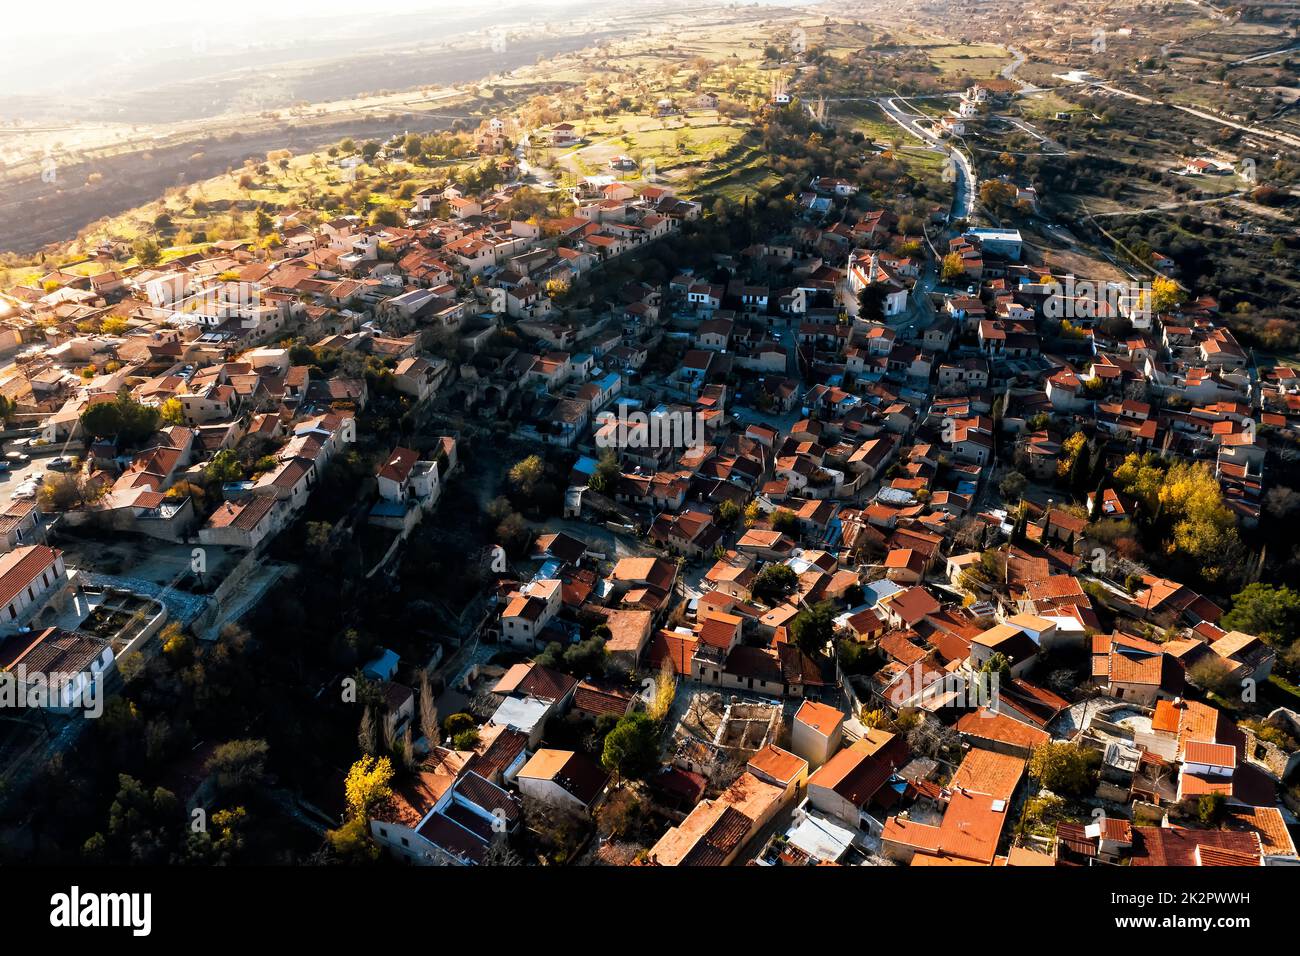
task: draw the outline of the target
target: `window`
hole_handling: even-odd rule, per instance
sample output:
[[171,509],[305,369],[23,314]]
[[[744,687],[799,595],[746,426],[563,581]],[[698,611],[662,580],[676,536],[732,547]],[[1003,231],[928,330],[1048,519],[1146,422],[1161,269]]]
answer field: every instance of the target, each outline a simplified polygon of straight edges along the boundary
[[386,837],[388,836],[388,832],[386,828],[380,826],[379,830],[380,836]]

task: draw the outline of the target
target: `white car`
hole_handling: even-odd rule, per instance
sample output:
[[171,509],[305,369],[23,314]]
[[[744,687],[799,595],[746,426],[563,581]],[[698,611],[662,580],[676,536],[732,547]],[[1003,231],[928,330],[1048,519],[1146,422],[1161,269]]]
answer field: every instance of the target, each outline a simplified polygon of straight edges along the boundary
[[26,485],[22,485],[9,495],[11,501],[31,499],[36,497],[37,491],[36,486]]

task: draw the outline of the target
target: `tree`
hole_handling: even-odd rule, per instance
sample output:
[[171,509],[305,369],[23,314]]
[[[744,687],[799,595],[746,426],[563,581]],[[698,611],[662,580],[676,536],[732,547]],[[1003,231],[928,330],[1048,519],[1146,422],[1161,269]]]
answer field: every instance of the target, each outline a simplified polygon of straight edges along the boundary
[[185,424],[184,415],[184,406],[178,398],[168,398],[160,407],[160,418],[165,424],[179,426]]
[[1013,184],[996,179],[983,180],[979,187],[979,200],[985,207],[996,210],[1010,207],[1016,202],[1017,190]]
[[512,466],[508,474],[509,479],[519,492],[527,498],[531,498],[535,492],[538,484],[544,476],[545,464],[539,455],[530,455]]
[[594,813],[598,831],[607,838],[620,839],[639,829],[644,819],[644,810],[641,800],[631,788],[623,788],[611,794]]
[[1028,539],[1027,535],[1028,519],[1028,508],[1021,508],[1013,526],[1010,538],[1011,542],[1017,544],[1024,544]]
[[1240,631],[1260,637],[1271,643],[1280,643],[1293,639],[1300,630],[1300,594],[1286,586],[1279,587],[1269,584],[1257,582],[1248,585],[1232,598],[1232,608],[1222,621],[1222,626],[1227,629]]
[[791,567],[783,563],[769,563],[762,568],[755,577],[751,590],[754,597],[771,604],[784,597],[795,589],[798,582],[798,576]]
[[427,672],[421,671],[418,689],[418,713],[421,731],[426,741],[428,747],[432,748],[440,743],[440,738],[437,712],[431,687]]
[[718,506],[717,517],[717,522],[720,527],[727,528],[733,528],[739,520],[741,515],[740,507],[731,500],[725,500]]
[[378,848],[369,838],[368,821],[371,810],[389,799],[392,794],[390,784],[394,771],[389,757],[363,756],[352,765],[345,780],[346,817],[343,826],[326,834],[335,853],[348,860],[372,860],[378,857]]
[[119,789],[110,808],[106,839],[102,837],[94,843],[99,852],[112,852],[132,863],[143,864],[160,864],[172,862],[180,841],[183,809],[174,794],[161,787],[149,790],[138,780],[126,773],[118,777]]
[[649,712],[652,718],[658,721],[664,719],[667,715],[674,699],[677,681],[676,673],[671,660],[665,658],[661,664],[658,676],[655,681],[655,691],[653,699],[650,703]]
[[351,766],[345,780],[345,801],[349,818],[365,817],[377,805],[390,798],[392,794],[390,783],[395,772],[388,757],[363,756]]
[[145,266],[154,266],[161,260],[162,249],[158,242],[148,237],[143,237],[133,242],[132,251],[139,264]]
[[1182,292],[1175,280],[1158,275],[1153,281],[1149,301],[1146,293],[1142,293],[1139,300],[1144,305],[1149,307],[1151,311],[1157,314],[1169,312],[1182,300]]
[[1212,581],[1224,574],[1224,562],[1239,550],[1235,515],[1224,501],[1221,487],[1210,469],[1194,462],[1176,461],[1169,468],[1157,494],[1160,505],[1173,523],[1173,543],[1175,548],[1201,565],[1201,574]]
[[358,729],[358,746],[363,754],[374,755],[380,751],[379,741],[379,729],[372,706],[364,706]]
[[448,736],[454,736],[462,732],[476,727],[476,722],[472,715],[466,712],[458,712],[447,717],[443,722],[443,731]]
[[1078,797],[1089,793],[1096,787],[1101,761],[1101,754],[1093,749],[1066,742],[1051,742],[1034,749],[1029,764],[1030,775],[1041,785],[1059,795]]
[[875,729],[890,730],[894,725],[885,710],[879,708],[868,710],[864,707],[859,716],[860,723],[867,729]]
[[874,669],[872,665],[878,665],[878,660],[867,644],[852,638],[845,638],[838,641],[836,649],[840,668],[845,674],[865,674]]
[[523,861],[515,851],[511,848],[505,834],[496,834],[484,854],[482,865],[487,866],[523,866]]
[[1010,684],[1012,677],[1011,664],[1007,657],[1001,652],[994,652],[979,669],[976,678],[979,700],[987,702],[993,700],[997,688]]
[[50,475],[45,479],[38,492],[38,500],[42,509],[48,512],[59,512],[70,511],[97,500],[101,497],[108,487],[101,481],[91,481],[80,475],[64,473]]
[[1004,501],[1016,501],[1021,497],[1028,484],[1028,480],[1025,475],[1017,471],[1012,471],[1005,476],[999,484],[999,490]]
[[944,284],[951,284],[956,282],[965,275],[965,268],[961,256],[954,251],[944,256],[941,268],[941,279]]
[[1196,801],[1196,816],[1200,823],[1208,827],[1216,826],[1222,817],[1226,804],[1226,797],[1220,793],[1199,794]]
[[113,402],[99,402],[86,409],[80,416],[81,427],[94,438],[116,437],[124,444],[133,445],[150,436],[157,428],[161,416],[158,409],[142,405],[132,400],[124,387]]
[[1114,472],[1114,477],[1121,491],[1138,499],[1142,506],[1143,513],[1150,518],[1158,512],[1160,489],[1164,481],[1165,471],[1159,459],[1152,453],[1140,455],[1131,452]]
[[882,322],[885,317],[885,305],[889,292],[888,288],[884,284],[872,282],[872,284],[864,286],[858,296],[859,316],[863,321]]
[[497,525],[496,532],[497,542],[508,552],[515,555],[521,555],[533,536],[529,527],[521,515],[511,512]]
[[192,645],[178,621],[171,621],[159,632],[159,638],[162,648],[163,654],[174,663],[181,664],[188,663],[192,658]]
[[591,490],[604,494],[612,493],[620,474],[620,469],[617,457],[612,449],[605,451],[589,479],[588,486]]
[[659,724],[648,714],[642,711],[635,711],[622,717],[605,739],[601,762],[604,767],[622,778],[639,778],[658,765],[658,748]]
[[1093,500],[1089,512],[1088,519],[1090,524],[1096,524],[1103,516],[1103,505],[1105,486],[1105,479],[1103,478],[1097,485],[1093,493]]
[[1061,454],[1058,460],[1057,469],[1057,476],[1063,478],[1069,478],[1073,473],[1077,462],[1081,456],[1087,441],[1086,435],[1082,432],[1074,432],[1062,442]]
[[1216,655],[1207,655],[1188,669],[1187,676],[1192,684],[1206,692],[1215,694],[1223,698],[1229,698],[1240,691],[1240,686],[1234,679],[1229,665]]
[[266,763],[270,747],[263,739],[241,739],[229,741],[218,746],[210,756],[204,769],[214,776],[214,782],[218,792],[225,796],[236,796],[247,793],[262,785],[266,778]]
[[455,735],[452,739],[453,748],[458,751],[466,752],[473,751],[479,742],[480,736],[477,728],[473,728],[463,731]]
[[834,634],[835,605],[828,601],[823,601],[803,610],[790,623],[791,636],[796,644],[808,654],[822,653]]
[[215,454],[204,470],[204,479],[209,485],[230,483],[242,480],[245,475],[237,454],[233,449],[223,449]]
[[773,529],[785,533],[792,533],[798,528],[798,522],[797,517],[791,510],[784,508],[778,508],[773,512],[771,521]]
[[317,553],[323,553],[328,546],[332,532],[332,526],[327,522],[308,521],[305,528],[305,543],[308,550]]
[[[606,642],[610,632],[608,628],[602,625],[592,636],[585,640],[569,646],[564,652],[562,662],[562,669],[575,676],[601,676],[607,667],[608,655],[605,649]],[[598,633],[603,629],[604,634]]]
[[212,814],[210,829],[197,833],[189,832],[183,852],[183,862],[187,865],[211,866],[216,865],[229,865],[235,861],[245,842],[243,832],[247,819],[247,811],[241,805],[228,809],[218,810]]

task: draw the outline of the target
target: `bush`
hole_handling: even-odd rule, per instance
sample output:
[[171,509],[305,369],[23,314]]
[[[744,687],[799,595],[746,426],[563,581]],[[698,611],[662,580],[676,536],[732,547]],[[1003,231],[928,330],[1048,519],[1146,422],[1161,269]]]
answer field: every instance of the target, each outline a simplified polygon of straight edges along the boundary
[[1101,761],[1101,753],[1075,744],[1060,742],[1042,745],[1034,750],[1029,765],[1030,775],[1042,785],[1056,794],[1078,797],[1090,792],[1096,787]]
[[855,640],[843,639],[838,642],[837,648],[841,667],[846,674],[861,674],[870,673],[873,669],[872,664],[876,662],[876,658],[866,645]]
[[444,734],[449,737],[453,737],[468,730],[476,729],[477,722],[471,714],[464,712],[460,712],[448,716],[443,723]]

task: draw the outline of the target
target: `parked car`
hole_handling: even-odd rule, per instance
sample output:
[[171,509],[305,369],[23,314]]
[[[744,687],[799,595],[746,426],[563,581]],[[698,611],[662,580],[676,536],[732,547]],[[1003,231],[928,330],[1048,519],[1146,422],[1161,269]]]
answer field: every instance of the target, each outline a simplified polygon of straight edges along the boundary
[[12,464],[27,464],[30,460],[30,456],[21,452],[16,451],[12,451],[5,454],[5,458]]
[[10,462],[6,459],[0,459],[0,473],[8,472],[12,466]]
[[64,456],[57,456],[45,462],[48,469],[55,471],[68,471],[72,469],[73,465],[72,459]]

